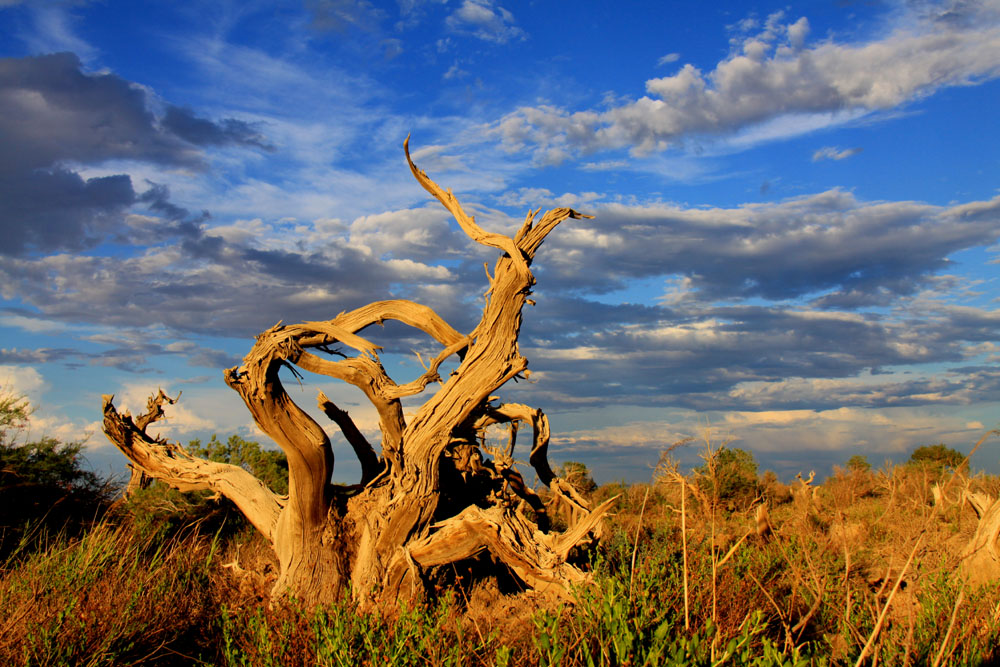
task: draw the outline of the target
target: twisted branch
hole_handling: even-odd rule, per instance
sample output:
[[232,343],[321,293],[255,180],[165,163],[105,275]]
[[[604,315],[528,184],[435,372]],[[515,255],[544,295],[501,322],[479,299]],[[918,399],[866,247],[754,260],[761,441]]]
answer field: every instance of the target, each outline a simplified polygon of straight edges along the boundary
[[112,395],[103,395],[103,429],[108,438],[130,459],[133,471],[153,477],[181,491],[208,490],[228,498],[267,539],[272,540],[279,515],[284,505],[284,500],[248,471],[238,466],[205,460],[188,454],[180,445],[149,436],[144,429],[163,417],[162,405],[175,403],[160,390],[159,395],[149,398],[147,412],[133,419],[128,412],[120,413],[114,408]]

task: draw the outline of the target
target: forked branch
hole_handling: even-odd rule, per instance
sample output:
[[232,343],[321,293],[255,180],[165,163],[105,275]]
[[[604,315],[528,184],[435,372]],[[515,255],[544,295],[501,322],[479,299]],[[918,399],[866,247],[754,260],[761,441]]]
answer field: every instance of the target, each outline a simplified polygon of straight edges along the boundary
[[215,462],[191,456],[180,445],[146,434],[146,428],[163,416],[162,404],[175,402],[161,391],[158,396],[151,397],[147,412],[134,419],[128,412],[118,413],[113,404],[113,395],[103,396],[104,414],[104,430],[108,437],[131,461],[133,470],[157,479],[181,491],[207,490],[219,494],[231,500],[255,527],[271,541],[284,501],[261,481],[239,466]]
[[528,263],[513,239],[502,234],[485,232],[475,221],[474,217],[467,215],[458,201],[450,190],[444,190],[428,177],[426,173],[418,168],[411,159],[408,146],[409,135],[404,142],[404,151],[411,171],[418,182],[451,212],[461,228],[471,239],[480,244],[496,248],[506,253],[515,263],[520,273],[529,274]]

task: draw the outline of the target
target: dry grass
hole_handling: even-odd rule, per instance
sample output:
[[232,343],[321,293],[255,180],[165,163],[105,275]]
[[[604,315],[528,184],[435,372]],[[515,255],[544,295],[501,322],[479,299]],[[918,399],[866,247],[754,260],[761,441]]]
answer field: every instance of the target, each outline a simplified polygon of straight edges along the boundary
[[[754,506],[734,510],[690,474],[660,475],[656,484],[596,490],[595,497],[623,492],[592,567],[596,585],[580,592],[577,606],[555,606],[530,593],[518,592],[512,579],[452,587],[427,605],[386,616],[362,612],[347,602],[316,610],[267,603],[275,565],[265,542],[248,531],[230,531],[221,539],[203,525],[163,531],[121,519],[99,523],[79,540],[52,538],[45,550],[14,555],[0,569],[0,665],[177,664],[252,665],[508,664],[512,665],[807,664],[977,665],[1000,659],[1000,586],[970,588],[958,572],[958,555],[976,528],[975,514],[957,503],[933,505],[933,484],[948,485],[946,496],[954,500],[961,489],[997,493],[1000,481],[986,476],[946,478],[906,466],[872,472],[839,471],[808,494],[786,492],[776,480],[764,480],[758,503],[768,503],[773,532],[767,537],[756,536]],[[442,573],[441,581],[455,583],[458,572]]]

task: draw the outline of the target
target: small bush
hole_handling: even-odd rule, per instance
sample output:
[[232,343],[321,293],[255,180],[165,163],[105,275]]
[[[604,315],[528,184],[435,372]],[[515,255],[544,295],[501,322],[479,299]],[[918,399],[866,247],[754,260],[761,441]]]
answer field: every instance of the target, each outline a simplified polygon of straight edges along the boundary
[[0,558],[4,558],[14,550],[25,553],[32,548],[24,540],[47,530],[76,534],[103,513],[114,490],[93,473],[83,468],[82,443],[63,443],[54,438],[44,437],[39,440],[22,442],[21,438],[27,429],[32,410],[26,399],[12,394],[0,395]]
[[288,463],[286,455],[281,450],[263,450],[258,442],[242,438],[232,434],[224,444],[214,433],[208,442],[203,445],[199,439],[191,440],[186,449],[194,456],[218,462],[227,463],[242,467],[269,486],[275,493],[288,494]]
[[573,461],[568,461],[557,467],[554,471],[556,475],[565,479],[580,493],[584,495],[588,495],[597,489],[597,484],[593,479],[588,468],[584,463]]
[[741,449],[723,446],[708,455],[705,464],[695,469],[699,486],[705,493],[721,502],[723,506],[730,510],[741,511],[748,509],[762,492],[757,477],[757,463],[751,453]]
[[943,442],[932,446],[923,446],[916,449],[911,455],[908,463],[926,467],[940,472],[948,469],[957,470],[965,464],[965,457],[962,453],[943,444]]

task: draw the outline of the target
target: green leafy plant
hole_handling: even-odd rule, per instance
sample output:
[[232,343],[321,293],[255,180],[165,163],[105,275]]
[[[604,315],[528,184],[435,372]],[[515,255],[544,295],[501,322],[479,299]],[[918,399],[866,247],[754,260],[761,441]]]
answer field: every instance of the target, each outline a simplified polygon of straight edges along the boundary
[[965,464],[965,455],[958,451],[943,444],[939,444],[919,447],[910,455],[909,463],[927,467],[939,471],[946,469],[957,470]]
[[848,471],[865,473],[870,471],[872,466],[868,461],[866,456],[857,454],[850,457],[846,464]]
[[288,463],[286,455],[281,450],[263,450],[258,442],[245,439],[237,435],[232,435],[224,442],[218,439],[217,435],[213,434],[208,442],[203,445],[199,439],[191,440],[186,449],[192,455],[214,461],[240,466],[268,485],[275,493],[284,494],[288,492]]
[[83,467],[82,442],[64,443],[50,436],[34,440],[25,439],[33,410],[25,397],[7,392],[0,397],[0,556],[7,554],[16,546],[23,552],[26,545],[20,543],[22,536],[40,531],[42,520],[53,530],[74,532],[103,512],[111,493],[110,486],[96,475]]
[[556,467],[555,472],[558,476],[567,480],[580,493],[586,495],[595,491],[598,486],[594,480],[586,464],[575,461],[568,461]]
[[757,475],[758,465],[751,452],[736,448],[730,448],[723,445],[708,454],[708,458],[705,463],[694,470],[698,477],[698,484],[704,492],[715,498],[729,508],[743,510],[749,507],[762,491]]

